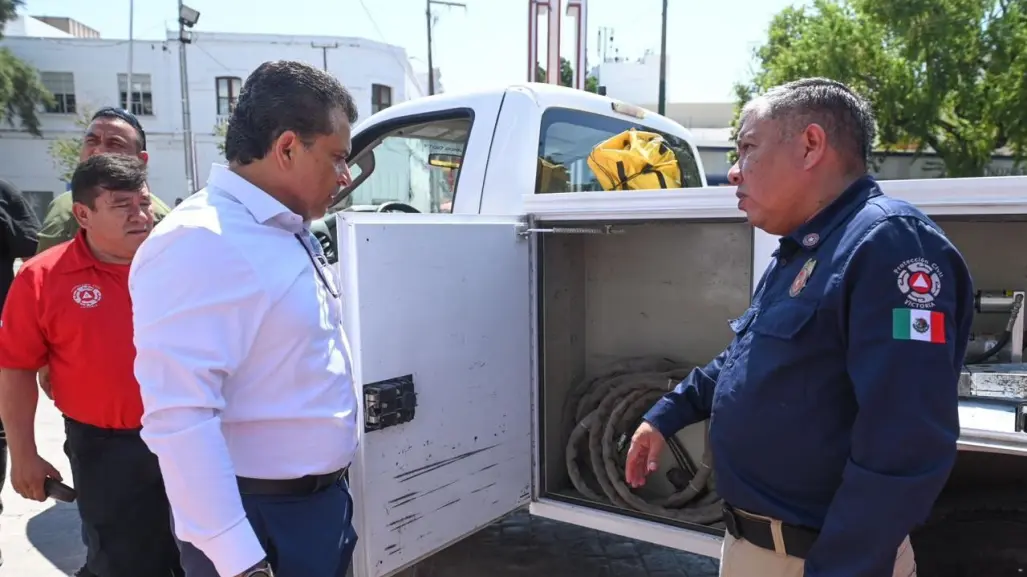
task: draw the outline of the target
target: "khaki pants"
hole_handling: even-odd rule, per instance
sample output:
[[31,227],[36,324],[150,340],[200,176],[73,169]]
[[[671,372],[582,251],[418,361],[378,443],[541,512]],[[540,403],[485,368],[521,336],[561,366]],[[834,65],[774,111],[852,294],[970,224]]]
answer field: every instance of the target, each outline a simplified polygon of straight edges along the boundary
[[[725,536],[722,549],[719,577],[802,577],[804,573],[804,559],[786,555],[783,551],[782,540],[778,532],[776,540],[780,553],[761,548],[743,539],[738,541],[729,534]],[[892,577],[916,577],[916,568],[913,550],[908,536],[899,547]]]

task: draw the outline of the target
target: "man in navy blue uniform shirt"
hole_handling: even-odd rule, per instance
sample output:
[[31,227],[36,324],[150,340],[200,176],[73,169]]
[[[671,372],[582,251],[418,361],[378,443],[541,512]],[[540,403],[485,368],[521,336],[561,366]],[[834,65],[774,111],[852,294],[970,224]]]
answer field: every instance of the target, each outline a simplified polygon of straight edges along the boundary
[[842,84],[824,79],[804,79],[774,88],[744,108],[738,138],[739,158],[728,177],[738,187],[739,207],[755,227],[782,238],[745,314],[729,324],[736,335],[726,350],[705,367],[694,371],[650,410],[633,438],[626,470],[627,481],[637,488],[654,469],[665,439],[687,425],[709,418],[718,493],[725,499],[726,536],[721,561],[722,577],[879,577],[916,575],[908,533],[926,518],[955,461],[958,435],[957,384],[972,320],[973,283],[962,256],[932,220],[907,203],[884,196],[866,170],[875,131],[873,114],[866,102]]

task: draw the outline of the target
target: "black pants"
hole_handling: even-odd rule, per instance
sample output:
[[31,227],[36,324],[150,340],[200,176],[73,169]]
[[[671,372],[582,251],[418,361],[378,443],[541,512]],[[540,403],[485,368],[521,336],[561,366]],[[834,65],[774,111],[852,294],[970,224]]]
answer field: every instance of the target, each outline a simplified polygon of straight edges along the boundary
[[87,568],[98,577],[179,577],[183,574],[180,565],[178,549],[171,531],[170,510],[156,456],[152,454],[141,439],[137,430],[118,430],[98,428],[65,418],[66,439],[65,447],[78,496],[77,501],[87,541]]

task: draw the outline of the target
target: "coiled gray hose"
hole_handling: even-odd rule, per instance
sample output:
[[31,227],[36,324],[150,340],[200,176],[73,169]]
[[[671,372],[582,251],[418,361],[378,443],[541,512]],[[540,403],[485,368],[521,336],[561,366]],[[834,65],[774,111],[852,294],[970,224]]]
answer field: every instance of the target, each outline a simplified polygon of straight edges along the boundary
[[625,482],[624,473],[626,457],[631,437],[645,412],[666,392],[671,389],[693,369],[694,365],[661,358],[632,358],[613,363],[600,372],[598,377],[583,380],[571,390],[564,404],[563,422],[571,424],[565,434],[567,471],[573,486],[587,499],[689,523],[712,524],[722,520],[721,500],[714,490],[712,471],[712,456],[708,442],[701,462],[698,467],[691,464],[687,453],[675,438],[668,439],[668,447],[678,463],[677,479],[671,478],[677,489],[675,493],[655,501],[648,501],[637,495]]

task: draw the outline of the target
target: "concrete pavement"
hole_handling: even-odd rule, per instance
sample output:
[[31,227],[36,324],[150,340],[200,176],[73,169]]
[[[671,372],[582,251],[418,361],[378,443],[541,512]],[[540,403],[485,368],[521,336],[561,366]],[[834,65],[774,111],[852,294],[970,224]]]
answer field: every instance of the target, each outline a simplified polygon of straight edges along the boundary
[[[77,510],[75,506],[50,500],[40,503],[23,499],[15,493],[7,482],[2,494],[4,512],[0,519],[0,544],[5,562],[0,569],[0,577],[54,577],[70,575],[81,566],[84,559],[84,548],[81,543]],[[67,480],[72,476],[62,448],[64,439],[63,420],[45,396],[41,400],[36,422],[37,441],[41,455],[55,466]]]
[[[507,517],[466,540],[405,571],[401,577],[533,577],[541,574],[560,577],[713,577],[717,575],[717,561],[556,522],[533,518],[522,512]],[[0,577],[56,577],[70,575],[81,566],[85,551],[81,544],[77,512],[74,506],[50,501],[38,503],[22,499],[8,485],[3,492],[4,512],[0,519],[0,544],[4,559]],[[41,454],[70,480],[70,471],[62,449],[64,435],[62,419],[50,402],[43,397],[37,419],[37,437]]]

